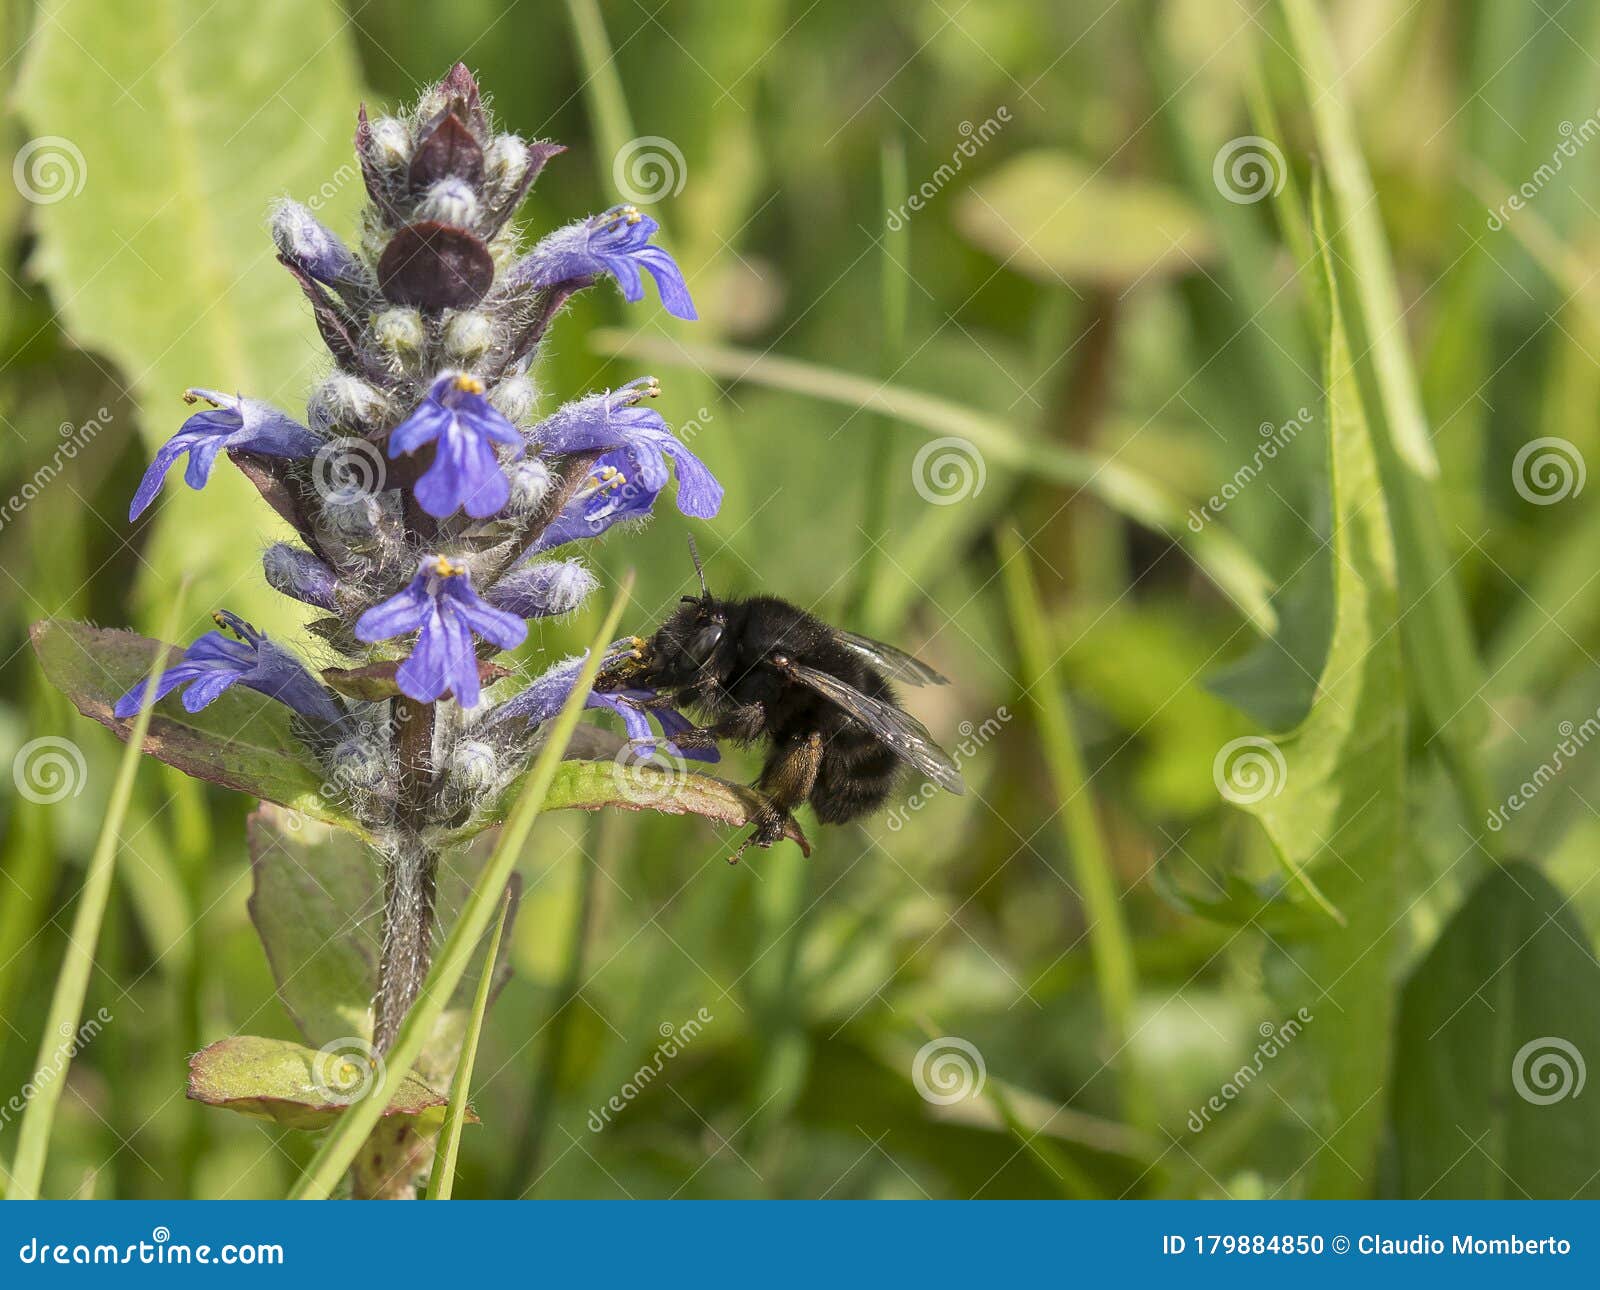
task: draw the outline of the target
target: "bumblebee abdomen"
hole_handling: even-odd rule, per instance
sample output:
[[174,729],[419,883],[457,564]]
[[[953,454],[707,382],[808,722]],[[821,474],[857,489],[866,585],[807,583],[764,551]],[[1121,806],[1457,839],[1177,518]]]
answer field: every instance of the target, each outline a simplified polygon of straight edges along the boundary
[[826,742],[819,772],[809,800],[819,820],[826,823],[842,823],[874,812],[884,804],[900,777],[903,763],[897,755],[869,732],[852,722],[846,722]]

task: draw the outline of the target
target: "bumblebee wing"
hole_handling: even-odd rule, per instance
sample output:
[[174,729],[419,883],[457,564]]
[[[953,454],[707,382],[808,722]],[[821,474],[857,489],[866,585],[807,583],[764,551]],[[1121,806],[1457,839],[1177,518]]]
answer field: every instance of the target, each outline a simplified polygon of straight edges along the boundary
[[835,629],[835,636],[840,644],[879,668],[892,679],[914,686],[949,684],[948,679],[930,666],[906,652],[884,642],[846,631]]
[[778,669],[789,678],[818,692],[865,726],[897,755],[945,789],[959,795],[965,792],[964,781],[957,767],[922,724],[898,707],[868,695],[828,673],[790,661]]

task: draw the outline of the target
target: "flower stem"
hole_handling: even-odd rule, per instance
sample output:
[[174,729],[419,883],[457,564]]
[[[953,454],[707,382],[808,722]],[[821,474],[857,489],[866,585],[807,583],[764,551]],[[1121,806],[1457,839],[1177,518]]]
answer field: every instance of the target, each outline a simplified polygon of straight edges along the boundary
[[382,952],[375,1012],[375,1043],[380,1051],[387,1051],[430,968],[438,854],[421,840],[434,790],[432,759],[434,705],[400,697],[392,701],[391,715],[397,732],[396,743],[400,769],[398,816],[401,841],[393,853],[385,857],[385,901]]

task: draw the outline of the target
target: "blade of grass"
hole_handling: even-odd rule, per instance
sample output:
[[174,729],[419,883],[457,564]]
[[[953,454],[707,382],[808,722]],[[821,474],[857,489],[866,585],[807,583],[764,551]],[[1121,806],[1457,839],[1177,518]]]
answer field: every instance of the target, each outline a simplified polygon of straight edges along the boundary
[[500,837],[475,886],[386,1057],[383,1074],[367,1096],[347,1110],[333,1126],[292,1194],[291,1199],[323,1199],[330,1195],[372,1131],[402,1080],[411,1070],[469,964],[474,949],[488,929],[501,896],[540,811],[583,708],[607,642],[612,641],[635,580],[631,572],[623,577],[617,596],[591,645],[580,673],[550,732],[504,825]]
[[1375,373],[1396,451],[1414,473],[1430,481],[1438,476],[1439,468],[1432,446],[1416,378],[1406,350],[1402,308],[1391,255],[1382,229],[1376,193],[1359,144],[1350,108],[1340,88],[1341,78],[1335,69],[1330,35],[1313,0],[1281,0],[1327,173],[1347,240],[1356,288],[1367,323]]
[[596,0],[567,0],[567,8],[584,71],[583,92],[588,102],[595,129],[605,153],[614,159],[636,135],[602,15]]
[[[110,893],[121,829],[128,809],[154,705],[155,685],[146,685],[143,700],[123,752],[68,937],[67,948],[49,1008],[35,1070],[55,1070],[56,1078],[36,1081],[37,1086],[22,1115],[8,1196],[17,1199],[39,1198],[53,1121],[65,1084],[66,1069],[71,1060]],[[187,589],[186,581],[175,596],[152,675],[161,673],[170,647],[164,643],[177,633]]]
[[659,337],[631,335],[616,329],[600,329],[590,334],[595,348],[603,354],[694,366],[708,375],[801,394],[873,412],[939,435],[957,435],[970,441],[990,462],[1089,491],[1114,511],[1155,530],[1181,545],[1259,633],[1270,636],[1277,630],[1277,615],[1271,606],[1272,580],[1243,546],[1213,523],[1196,533],[1189,528],[1182,503],[1157,482],[1108,457],[1026,438],[1002,420],[938,397],[804,361],[725,346],[688,344]]
[[1434,455],[1407,346],[1393,265],[1382,231],[1374,190],[1357,142],[1349,107],[1339,88],[1328,31],[1313,0],[1282,0],[1297,69],[1307,98],[1336,210],[1377,384],[1385,432],[1375,436],[1400,566],[1401,624],[1407,668],[1438,751],[1450,775],[1469,828],[1490,854],[1498,854],[1497,836],[1482,827],[1490,808],[1488,781],[1480,750],[1486,721],[1482,667],[1444,534],[1434,487],[1440,471]]
[[1040,724],[1040,739],[1056,796],[1063,839],[1075,875],[1087,922],[1096,986],[1112,1052],[1110,1064],[1119,1071],[1124,1117],[1134,1124],[1149,1125],[1154,1122],[1127,1049],[1137,991],[1137,972],[1115,878],[1098,823],[1070,710],[1062,690],[1051,677],[1059,658],[1024,548],[1016,534],[1008,530],[1000,534],[1002,581],[1019,659],[1019,679]]
[[459,1060],[453,1078],[445,1120],[441,1128],[427,1194],[429,1200],[449,1200],[452,1194],[462,1128],[465,1122],[476,1052],[497,966],[499,949],[511,901],[511,892],[508,887],[502,897],[500,915],[493,931],[464,1036]]
[[[888,432],[874,436],[867,465],[865,506],[862,524],[868,544],[859,567],[850,599],[849,619],[858,622],[871,596],[884,560],[883,542],[889,521],[889,474],[893,458],[893,444]],[[909,221],[900,221],[898,228],[886,226],[880,246],[880,371],[887,380],[896,371],[904,353],[908,297]],[[901,209],[906,199],[907,175],[904,143],[898,138],[887,138],[881,147],[880,168],[883,207],[887,210]]]

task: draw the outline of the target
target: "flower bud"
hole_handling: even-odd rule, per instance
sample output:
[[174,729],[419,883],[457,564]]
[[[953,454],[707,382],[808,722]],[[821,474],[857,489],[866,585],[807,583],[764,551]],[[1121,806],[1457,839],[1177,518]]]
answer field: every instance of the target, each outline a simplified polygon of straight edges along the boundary
[[447,355],[450,359],[470,365],[483,355],[492,345],[494,338],[494,327],[488,315],[475,311],[458,311],[451,316],[444,329],[444,344]]
[[392,307],[377,314],[372,321],[373,334],[378,345],[400,363],[408,364],[420,358],[425,342],[425,332],[419,310],[407,307]]
[[375,162],[384,169],[397,169],[408,164],[412,153],[412,140],[410,131],[402,120],[392,117],[383,117],[371,122],[371,135],[370,154]]
[[526,375],[512,375],[503,379],[496,384],[489,394],[490,402],[514,425],[521,425],[533,409],[535,398],[535,389],[532,381]]
[[452,176],[440,180],[431,186],[418,205],[417,213],[420,218],[433,220],[461,228],[470,228],[478,221],[479,201],[477,194],[464,180]]
[[530,514],[538,507],[548,493],[552,482],[548,467],[541,459],[529,456],[515,463],[507,472],[511,487],[507,508],[513,514],[523,516]]
[[263,555],[264,575],[269,585],[284,595],[325,610],[333,610],[338,581],[336,573],[310,552],[281,541],[268,548]]
[[520,182],[527,170],[529,162],[527,144],[516,134],[501,134],[492,141],[485,153],[485,180],[487,185],[499,192],[509,192]]
[[558,560],[535,564],[509,574],[498,582],[488,594],[489,602],[496,607],[526,619],[561,615],[575,611],[598,586],[597,578],[578,560]]
[[315,279],[328,284],[336,284],[356,275],[359,265],[353,253],[302,204],[286,199],[275,208],[271,223],[272,234],[280,254]]
[[357,735],[342,741],[336,745],[329,757],[329,768],[333,781],[342,786],[370,789],[380,785],[386,777],[387,769],[386,760],[377,742],[369,735]]
[[361,432],[379,425],[386,410],[385,396],[370,383],[348,374],[336,372],[314,390],[308,402],[307,411],[312,428],[324,434],[339,430],[350,432]]
[[477,793],[490,789],[500,775],[500,757],[493,746],[483,741],[467,739],[456,745],[449,758],[448,775],[453,787],[464,793]]

